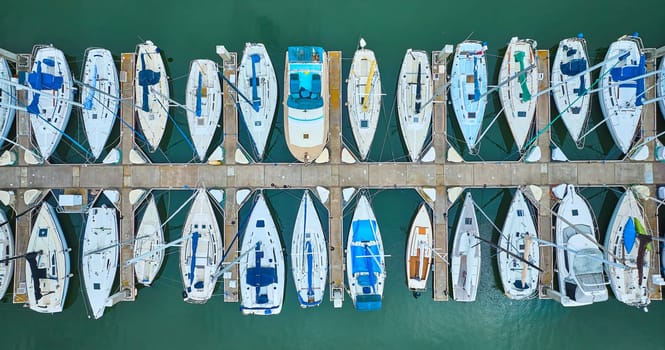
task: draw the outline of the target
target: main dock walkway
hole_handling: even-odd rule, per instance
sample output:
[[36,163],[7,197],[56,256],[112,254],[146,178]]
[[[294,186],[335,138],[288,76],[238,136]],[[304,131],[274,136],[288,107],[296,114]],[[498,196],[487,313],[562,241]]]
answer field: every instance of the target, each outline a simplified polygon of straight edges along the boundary
[[[542,239],[552,239],[552,218],[547,209],[551,207],[549,187],[567,182],[582,186],[647,185],[655,194],[655,184],[665,183],[665,164],[654,161],[653,155],[645,161],[591,161],[558,163],[549,161],[549,136],[546,132],[537,140],[544,156],[537,162],[450,163],[445,159],[449,146],[446,141],[446,93],[434,99],[433,146],[437,154],[433,163],[359,163],[347,164],[341,162],[342,74],[342,54],[333,50],[329,53],[330,67],[331,120],[329,141],[330,162],[322,164],[269,164],[263,163],[235,164],[234,159],[237,142],[237,112],[231,96],[235,94],[225,82],[223,116],[225,160],[222,165],[198,164],[131,164],[128,156],[134,145],[131,129],[122,125],[120,147],[124,156],[121,163],[116,165],[30,165],[24,162],[24,151],[18,150],[19,165],[0,168],[0,189],[16,191],[16,212],[27,210],[22,195],[29,189],[115,188],[121,191],[122,241],[132,241],[134,208],[129,202],[129,192],[134,189],[194,187],[201,184],[226,190],[225,213],[225,242],[229,261],[237,255],[238,241],[233,239],[238,231],[237,206],[235,198],[236,189],[285,187],[312,188],[319,186],[328,188],[330,195],[326,205],[329,211],[330,279],[331,299],[344,289],[344,247],[342,227],[342,189],[347,187],[364,188],[431,188],[436,192],[436,200],[432,202],[435,233],[435,248],[439,256],[435,260],[433,278],[433,298],[438,301],[448,300],[448,244],[449,240],[447,211],[450,204],[445,196],[448,187],[514,187],[524,185],[538,185],[544,191],[540,203],[538,226]],[[121,93],[124,101],[133,101],[133,76],[134,54],[121,55]],[[238,302],[238,271],[236,266],[223,276],[225,302]],[[25,287],[25,264],[18,259],[14,276],[14,303],[27,302]],[[136,295],[132,267],[121,269],[120,284],[125,300],[134,300]],[[18,253],[25,251],[29,234],[30,218],[26,215],[17,220],[16,247]],[[543,272],[540,280],[542,285],[551,287],[553,274],[552,248],[541,248]],[[446,61],[438,51],[433,53],[433,75],[435,79],[435,89],[446,84]],[[539,131],[551,120],[548,94],[538,97],[536,126]],[[24,113],[17,113],[18,143],[30,147],[29,117]],[[656,112],[654,105],[644,108],[642,123],[645,137],[655,135]],[[547,51],[538,50],[538,69],[543,74],[539,89],[546,89],[549,84],[549,55]],[[232,52],[231,59],[220,65],[226,78],[235,82],[237,55]],[[649,201],[645,205],[650,226],[656,228],[655,204]],[[121,113],[124,120],[134,121],[134,112],[130,103],[123,103]],[[126,245],[121,251],[121,264],[132,256],[132,245]],[[657,254],[653,254],[652,274],[659,273]],[[653,287],[652,298],[661,299],[660,287]],[[655,69],[654,62],[650,61],[648,69]],[[548,298],[543,292],[539,297]]]

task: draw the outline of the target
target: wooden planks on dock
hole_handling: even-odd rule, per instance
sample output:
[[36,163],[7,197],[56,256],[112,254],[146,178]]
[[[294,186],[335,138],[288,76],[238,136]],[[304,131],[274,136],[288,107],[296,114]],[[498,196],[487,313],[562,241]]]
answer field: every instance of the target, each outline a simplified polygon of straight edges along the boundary
[[[225,151],[225,157],[224,161],[228,166],[221,170],[226,170],[226,182],[224,211],[224,246],[225,262],[234,261],[238,256],[239,243],[238,236],[238,206],[236,200],[236,191],[235,154],[238,147],[238,113],[235,102],[237,95],[236,91],[224,80],[223,85],[223,109],[222,113],[224,132],[223,147]],[[222,277],[224,285],[224,302],[239,302],[239,296],[238,265],[236,264],[227,271]],[[235,84],[237,77],[237,53],[231,51],[229,60],[223,62],[223,75],[229,81]]]
[[[540,148],[541,154],[540,162],[547,162],[550,158],[550,139],[549,134],[551,129],[547,131],[550,121],[550,114],[551,109],[550,104],[550,95],[548,92],[537,97],[536,108],[536,114],[535,118],[536,124],[536,131],[542,133],[536,142]],[[538,92],[543,91],[550,88],[550,59],[548,50],[536,50],[536,59],[538,75]]]
[[[14,267],[13,284],[13,303],[27,303],[28,301],[27,288],[25,280],[26,276],[26,270],[25,259],[16,259]],[[21,217],[17,219],[14,235],[15,235],[15,255],[26,254],[30,233],[30,226],[32,213],[21,216]],[[23,213],[28,207],[24,201],[24,194],[27,189],[21,188],[16,193],[14,209],[17,214]]]
[[[539,239],[550,242],[554,242],[555,238],[553,232],[553,219],[551,211],[552,206],[552,202],[550,194],[550,188],[547,186],[541,186],[542,196],[536,205],[537,213],[537,226]],[[545,292],[543,287],[547,287],[553,290],[554,263],[553,265],[554,247],[540,245],[540,267],[542,271],[539,275],[539,299],[551,299]]]
[[343,112],[342,107],[342,51],[328,51],[329,82],[329,131],[328,146],[330,153],[330,164],[339,164],[341,160],[341,142],[342,134],[341,129]]
[[[436,155],[435,160],[435,164],[442,164],[445,162],[447,146],[446,129],[447,115],[447,90],[434,96],[432,108],[432,140]],[[443,51],[433,51],[431,55],[432,64],[433,90],[438,93],[447,82],[447,57],[439,57]]]

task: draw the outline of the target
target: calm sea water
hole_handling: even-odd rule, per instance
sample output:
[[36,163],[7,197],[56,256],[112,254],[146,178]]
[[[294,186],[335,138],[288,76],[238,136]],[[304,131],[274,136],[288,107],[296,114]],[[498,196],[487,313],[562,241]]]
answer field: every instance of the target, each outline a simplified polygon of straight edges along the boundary
[[[8,2],[0,16],[0,46],[17,52],[29,52],[35,43],[51,43],[66,52],[74,73],[79,76],[85,47],[104,46],[116,54],[133,51],[138,42],[150,38],[163,49],[172,83],[172,97],[182,102],[189,61],[196,58],[217,59],[213,48],[220,43],[240,53],[246,41],[265,43],[281,81],[286,47],[290,45],[319,45],[328,50],[343,50],[345,75],[359,37],[363,36],[378,58],[385,93],[384,114],[369,159],[377,161],[406,160],[399,135],[394,104],[395,80],[406,48],[432,50],[470,38],[487,41],[490,81],[496,82],[499,62],[510,36],[536,38],[540,47],[554,50],[559,40],[584,31],[594,63],[600,61],[610,43],[623,34],[639,31],[647,48],[665,45],[664,2],[655,0],[629,4],[614,0],[599,3],[565,0],[557,2],[485,1],[446,2],[436,1],[338,1],[325,4],[314,1],[204,1],[194,2],[117,1],[101,3],[86,1],[57,1]],[[386,245],[388,274],[382,311],[367,313],[355,312],[347,296],[344,308],[336,310],[327,302],[314,310],[300,310],[288,272],[285,304],[282,314],[271,317],[242,317],[237,304],[224,303],[219,295],[205,305],[190,305],[182,302],[177,255],[169,254],[160,277],[153,287],[141,289],[135,302],[118,304],[97,321],[87,319],[85,303],[77,275],[71,283],[65,312],[55,315],[41,315],[5,301],[0,304],[0,327],[5,349],[66,348],[130,349],[137,348],[280,348],[291,349],[334,348],[351,349],[373,346],[388,348],[611,348],[665,348],[661,335],[665,317],[665,307],[659,301],[651,305],[648,314],[613,300],[579,309],[566,309],[551,301],[512,302],[503,296],[491,249],[484,249],[483,270],[477,303],[434,303],[428,295],[415,300],[406,288],[403,259],[408,225],[421,199],[412,191],[373,191],[373,203]],[[269,199],[277,214],[283,242],[290,244],[290,232],[301,191],[268,191]],[[506,123],[500,120],[481,147],[482,159],[500,160],[515,157]],[[617,197],[614,191],[586,189],[582,192],[596,208],[602,233]],[[486,190],[472,193],[493,219],[501,216],[508,207],[510,192]],[[165,154],[153,156],[158,161],[188,162],[193,158],[183,139],[171,128]],[[582,151],[584,158],[612,159],[607,130],[603,127],[587,141],[590,149]],[[282,138],[280,110],[269,145],[268,162],[292,162]],[[72,257],[79,257],[78,240],[84,219],[79,215],[62,215],[61,220],[68,229],[67,238],[73,249]],[[162,218],[171,213],[188,197],[186,192],[159,193]],[[185,216],[182,212],[169,226],[166,234],[176,238]],[[57,152],[62,160],[77,157],[66,142]],[[175,112],[173,118],[185,128],[184,114]],[[485,237],[495,237],[488,224],[483,224]],[[352,144],[348,123],[344,129],[344,139]],[[448,218],[452,226],[458,207],[453,207]],[[496,98],[487,113],[498,110]],[[593,105],[595,118],[599,117],[597,104]],[[240,139],[248,139],[241,126]],[[455,141],[454,126],[448,138]],[[347,208],[344,213],[348,222],[351,211]],[[320,206],[319,216],[327,216]],[[73,134],[79,129],[70,125]]]

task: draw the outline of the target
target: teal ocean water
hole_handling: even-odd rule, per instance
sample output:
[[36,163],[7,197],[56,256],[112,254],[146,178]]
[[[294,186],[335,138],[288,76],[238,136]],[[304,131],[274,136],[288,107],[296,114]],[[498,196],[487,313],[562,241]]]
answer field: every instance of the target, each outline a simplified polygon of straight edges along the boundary
[[[433,302],[427,293],[415,300],[406,287],[403,257],[409,223],[421,200],[412,190],[371,191],[372,201],[386,246],[388,274],[382,311],[367,313],[355,312],[347,295],[343,309],[333,309],[330,302],[311,310],[299,309],[288,268],[284,310],[273,317],[242,317],[238,304],[223,303],[220,288],[205,306],[182,303],[177,253],[168,254],[161,275],[151,288],[140,288],[136,302],[116,304],[99,320],[88,320],[78,275],[79,239],[84,221],[80,214],[60,215],[72,252],[74,272],[64,312],[56,315],[40,315],[4,299],[0,304],[0,326],[4,349],[71,348],[123,349],[150,348],[169,349],[208,348],[351,349],[375,347],[400,349],[483,348],[554,348],[665,349],[662,330],[665,319],[664,303],[654,302],[646,313],[613,300],[583,308],[565,309],[553,301],[512,302],[503,296],[492,250],[485,247],[480,288],[477,303]],[[406,151],[401,143],[394,104],[396,79],[404,52],[409,48],[431,50],[469,38],[487,41],[490,83],[496,83],[498,66],[507,42],[513,36],[535,38],[539,47],[554,51],[559,40],[584,31],[594,63],[601,61],[610,43],[621,35],[638,31],[648,48],[665,45],[664,1],[651,0],[629,3],[611,0],[600,3],[565,0],[556,2],[488,1],[443,2],[439,1],[341,1],[325,3],[313,1],[219,1],[179,2],[135,1],[95,2],[78,0],[63,2],[41,0],[30,2],[7,2],[0,13],[0,47],[17,52],[30,52],[34,44],[52,43],[66,53],[73,73],[79,77],[85,48],[92,46],[108,47],[117,57],[122,52],[133,52],[137,43],[149,38],[162,48],[171,79],[172,97],[182,102],[190,60],[197,58],[217,59],[214,49],[219,43],[240,54],[246,41],[265,43],[281,82],[286,48],[290,45],[319,45],[328,50],[343,50],[345,76],[360,35],[377,54],[385,95],[382,120],[369,157],[372,161],[406,161]],[[287,252],[301,191],[267,191]],[[501,117],[481,146],[480,160],[512,160],[517,158],[507,126]],[[473,195],[490,217],[501,223],[510,199],[509,190],[474,190]],[[612,159],[618,157],[604,126],[588,138],[586,148],[575,153],[577,158]],[[613,190],[588,188],[581,190],[595,208],[602,234],[618,196]],[[193,157],[182,137],[171,127],[163,144],[164,153],[152,156],[154,161],[190,162]],[[283,139],[279,108],[266,162],[292,162]],[[161,217],[169,216],[187,197],[187,191],[158,192]],[[54,162],[86,160],[65,141],[58,149]],[[184,218],[184,211],[167,228],[167,237],[177,237]],[[452,119],[448,119],[449,141],[461,149]],[[552,139],[565,144],[566,135],[555,124]],[[185,113],[172,113],[179,126],[186,129]],[[483,223],[483,237],[496,238],[488,223]],[[343,138],[353,147],[352,134],[346,123]],[[455,204],[448,215],[451,230],[458,208]],[[499,109],[496,97],[488,108],[487,115]],[[74,122],[67,130],[84,140]],[[593,119],[600,120],[600,109],[595,101]],[[241,127],[239,136],[248,148],[246,131]],[[352,214],[350,207],[344,211],[346,228]],[[318,207],[320,218],[328,217],[322,206]],[[244,207],[240,218],[249,211]]]

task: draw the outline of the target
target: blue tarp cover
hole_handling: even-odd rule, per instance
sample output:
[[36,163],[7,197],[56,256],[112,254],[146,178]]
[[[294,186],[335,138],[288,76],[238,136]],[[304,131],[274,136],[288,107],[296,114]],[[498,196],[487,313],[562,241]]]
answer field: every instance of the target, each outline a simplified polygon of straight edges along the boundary
[[623,232],[624,246],[627,253],[630,253],[634,245],[636,238],[637,232],[632,217],[629,217],[626,222],[624,228]]

